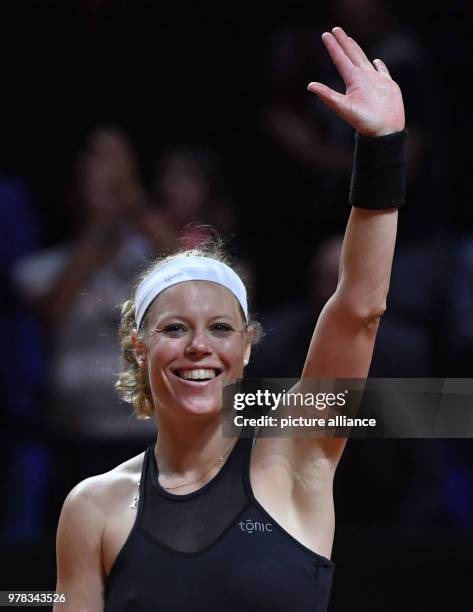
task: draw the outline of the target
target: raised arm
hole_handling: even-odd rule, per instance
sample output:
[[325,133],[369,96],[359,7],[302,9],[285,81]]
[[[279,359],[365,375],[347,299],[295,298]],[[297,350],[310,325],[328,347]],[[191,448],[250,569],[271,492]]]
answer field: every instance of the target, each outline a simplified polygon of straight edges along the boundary
[[[403,131],[405,126],[404,109],[401,92],[397,84],[392,80],[384,63],[378,58],[371,63],[356,42],[347,36],[341,28],[334,28],[333,32],[323,34],[323,41],[346,86],[345,96],[319,83],[310,83],[308,88],[356,130],[365,155],[368,147],[369,167],[364,176],[355,176],[362,170],[355,165],[350,199],[353,206],[345,233],[337,288],[320,315],[312,339],[303,371],[303,378],[367,378],[379,322],[385,310],[397,229],[397,186],[392,184],[392,169],[376,171],[376,164],[388,155],[385,150],[396,137],[389,136]],[[345,439],[306,440],[302,445],[305,450],[328,459],[328,463],[335,467],[344,447]],[[301,462],[307,457],[299,445],[297,456]]]

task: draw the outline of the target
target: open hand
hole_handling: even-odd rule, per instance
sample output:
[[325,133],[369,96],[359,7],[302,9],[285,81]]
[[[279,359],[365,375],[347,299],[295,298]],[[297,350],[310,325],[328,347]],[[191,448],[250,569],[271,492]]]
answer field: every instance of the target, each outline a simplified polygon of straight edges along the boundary
[[345,96],[320,83],[312,82],[308,85],[308,89],[315,94],[362,135],[375,137],[401,131],[405,128],[404,107],[400,88],[392,79],[386,66],[380,59],[376,59],[371,63],[360,46],[339,27],[335,27],[331,33],[326,32],[321,36],[333,62],[345,83],[346,89]]

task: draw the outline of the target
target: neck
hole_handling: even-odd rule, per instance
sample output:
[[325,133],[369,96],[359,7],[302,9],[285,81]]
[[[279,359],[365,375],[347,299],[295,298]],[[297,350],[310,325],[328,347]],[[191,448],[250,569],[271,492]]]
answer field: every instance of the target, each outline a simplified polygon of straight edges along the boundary
[[158,419],[158,436],[155,448],[155,454],[160,474],[167,478],[181,478],[191,480],[200,476],[203,470],[224,455],[233,447],[234,439],[228,438],[222,438],[221,416],[200,422],[183,423],[168,419],[162,414]]

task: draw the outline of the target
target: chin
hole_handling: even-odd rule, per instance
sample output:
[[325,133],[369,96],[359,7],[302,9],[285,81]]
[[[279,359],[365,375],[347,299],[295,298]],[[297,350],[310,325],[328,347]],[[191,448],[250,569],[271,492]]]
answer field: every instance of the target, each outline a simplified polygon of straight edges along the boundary
[[185,413],[189,415],[205,417],[211,417],[220,415],[222,412],[222,408],[221,401],[217,402],[212,402],[186,401],[178,404],[179,408],[179,411]]
[[173,406],[181,412],[184,412],[190,415],[211,416],[220,414],[222,410],[222,389],[223,377],[219,376],[203,383],[199,382],[179,379],[172,379],[172,388],[171,393]]

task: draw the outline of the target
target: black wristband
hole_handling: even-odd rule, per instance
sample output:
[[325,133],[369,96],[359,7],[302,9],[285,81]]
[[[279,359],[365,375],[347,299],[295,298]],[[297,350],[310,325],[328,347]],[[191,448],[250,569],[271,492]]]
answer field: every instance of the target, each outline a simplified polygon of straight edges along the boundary
[[403,131],[379,137],[365,137],[356,132],[353,168],[351,179],[349,199],[350,204],[356,207],[370,209],[387,209],[401,206],[404,202],[406,185],[406,166],[405,143],[408,131]]

